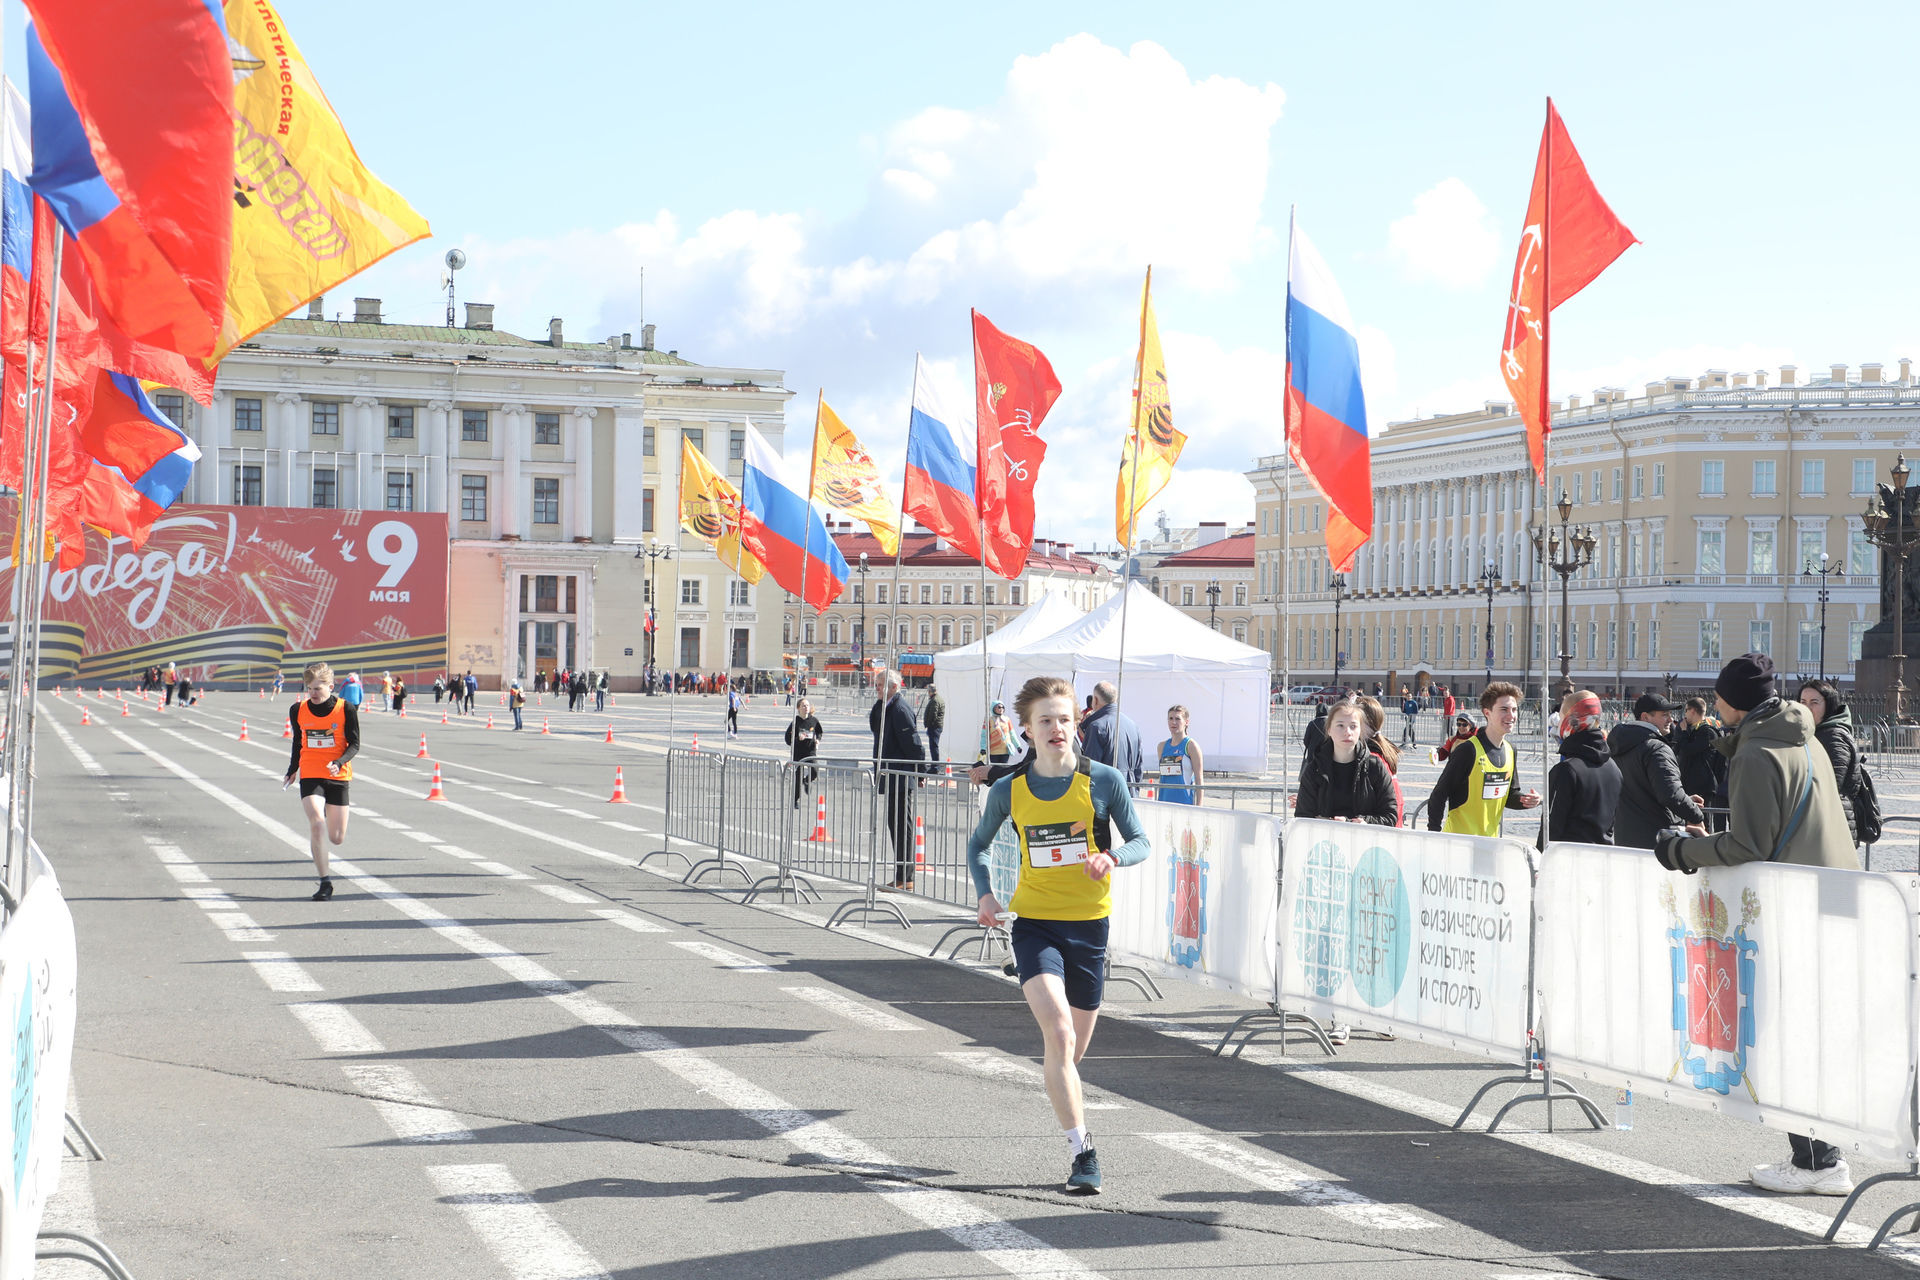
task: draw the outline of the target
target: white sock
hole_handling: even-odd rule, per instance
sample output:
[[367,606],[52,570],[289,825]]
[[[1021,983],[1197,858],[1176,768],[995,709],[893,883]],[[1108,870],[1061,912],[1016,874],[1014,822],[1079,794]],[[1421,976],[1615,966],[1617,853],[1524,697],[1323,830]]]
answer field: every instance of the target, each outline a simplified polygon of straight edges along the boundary
[[1069,1143],[1072,1153],[1076,1156],[1089,1148],[1090,1144],[1085,1126],[1068,1128],[1063,1131]]

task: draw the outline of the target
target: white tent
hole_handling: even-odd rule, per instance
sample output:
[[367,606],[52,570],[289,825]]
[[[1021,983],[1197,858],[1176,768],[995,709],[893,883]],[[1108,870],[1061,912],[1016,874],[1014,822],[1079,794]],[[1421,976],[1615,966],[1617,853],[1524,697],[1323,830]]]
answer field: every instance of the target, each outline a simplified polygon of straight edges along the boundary
[[982,669],[988,667],[987,681],[991,683],[993,699],[1006,701],[1011,718],[1012,691],[1005,684],[1005,657],[1009,650],[1066,628],[1086,616],[1059,595],[1041,593],[1022,612],[983,640],[934,654],[935,686],[947,701],[946,732],[941,754],[952,760],[970,762],[975,758],[986,709]]
[[[1191,619],[1136,582],[1130,584],[1125,653],[1126,675],[1120,691],[1122,709],[1139,725],[1150,771],[1155,745],[1166,736],[1165,715],[1169,705],[1185,705],[1191,713],[1190,732],[1201,748],[1208,769],[1261,774],[1267,770],[1270,715],[1270,660],[1267,652],[1234,640]],[[1060,675],[1072,680],[1082,702],[1098,681],[1119,681],[1122,596],[1118,596],[1064,629],[1024,644],[1007,654],[1004,683],[1011,690],[1035,675]]]

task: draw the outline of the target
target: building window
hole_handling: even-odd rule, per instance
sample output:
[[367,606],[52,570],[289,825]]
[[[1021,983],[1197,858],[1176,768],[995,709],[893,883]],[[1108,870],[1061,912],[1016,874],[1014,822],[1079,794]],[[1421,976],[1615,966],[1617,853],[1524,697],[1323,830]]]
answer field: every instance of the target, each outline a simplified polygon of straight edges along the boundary
[[548,412],[535,412],[534,417],[534,445],[561,445],[560,430],[560,417],[558,413]]
[[1711,576],[1724,574],[1724,532],[1717,529],[1701,529],[1699,536],[1698,559],[1698,571],[1700,575]]
[[[989,583],[984,588],[984,603],[989,606],[996,605],[997,584]],[[881,590],[884,593],[884,585]],[[884,594],[881,601],[884,602]]]
[[1717,668],[1722,662],[1721,652],[1722,648],[1721,638],[1722,624],[1717,618],[1700,621],[1699,633],[1698,666],[1703,669]]
[[1649,622],[1649,645],[1648,656],[1651,661],[1658,662],[1660,657],[1661,623],[1657,619]]
[[794,620],[793,615],[785,615],[783,619],[782,634],[782,645],[788,645],[792,644],[792,637]]
[[1799,556],[1802,568],[1817,567],[1825,553],[1825,529],[1816,529],[1802,528],[1799,532]]
[[233,466],[233,480],[232,501],[234,505],[251,506],[263,506],[263,490],[262,467],[258,465],[242,464]]
[[1648,565],[1649,573],[1654,576],[1663,576],[1665,571],[1664,550],[1664,535],[1660,532],[1653,532],[1649,538],[1649,554]]
[[315,401],[310,404],[311,418],[311,427],[313,434],[338,436],[339,432],[339,412],[340,406],[338,402]]
[[463,521],[483,522],[488,519],[487,499],[488,495],[488,478],[483,475],[461,475],[460,515]]
[[489,438],[488,411],[484,409],[464,408],[461,412],[461,441],[466,442],[487,442]]
[[742,608],[751,606],[751,585],[743,580],[736,578],[728,580],[728,606]]
[[1757,529],[1750,532],[1749,573],[1763,575],[1776,573],[1776,535],[1773,529]]
[[933,589],[931,584],[923,583],[920,587],[920,603],[924,605],[931,604],[933,597],[932,593]]
[[954,602],[954,589],[952,584],[942,584],[941,589],[941,603],[944,605],[952,605]]
[[840,626],[837,620],[829,619],[827,626],[827,645],[836,647],[840,642]]
[[1749,621],[1748,652],[1754,652],[1771,654],[1772,650],[1770,621],[1764,619]]
[[410,405],[389,405],[388,409],[387,436],[392,439],[410,439],[415,437],[415,407]]
[[534,523],[555,525],[559,523],[560,496],[559,491],[560,482],[558,478],[536,476],[533,480],[533,508],[532,519]]
[[331,468],[315,468],[312,473],[312,499],[311,506],[316,509],[334,509],[338,507],[338,475],[336,470]]
[[696,627],[682,627],[680,639],[680,667],[688,669],[696,669],[702,666],[701,660],[701,630]]
[[176,426],[184,428],[186,424],[186,402],[183,396],[173,393],[156,393],[151,396],[154,405],[168,420]]
[[919,643],[924,650],[932,644],[932,629],[930,623],[922,622],[919,627]]
[[1588,636],[1587,657],[1590,662],[1598,660],[1599,654],[1598,650],[1599,634],[1597,622],[1590,622],[1588,626]]
[[643,522],[643,532],[653,532],[655,527],[655,512],[654,508],[655,498],[654,490],[646,488],[643,492],[642,512]]
[[940,643],[943,648],[952,646],[953,642],[952,635],[953,631],[952,624],[947,622],[942,622],[939,627],[940,635]]
[[702,579],[696,578],[681,579],[680,605],[697,606],[701,604],[701,587]]
[[1234,590],[1234,604],[1238,607],[1244,607],[1247,603],[1247,588],[1245,584],[1236,584]]
[[1181,588],[1182,594],[1182,606],[1194,606],[1194,588],[1190,585],[1186,585]]
[[234,431],[263,431],[263,417],[262,400],[258,398],[242,397],[235,399],[233,427]]
[[1876,549],[1867,537],[1863,528],[1854,528],[1849,530],[1848,541],[1848,573],[1852,575],[1873,575],[1876,571]]
[[1875,467],[1874,460],[1870,458],[1855,458],[1852,464],[1853,479],[1851,489],[1851,496],[1867,496],[1875,493]]
[[1701,481],[1700,492],[1702,496],[1723,496],[1725,492],[1724,460],[1703,460],[1701,464]]
[[961,630],[960,641],[962,645],[970,644],[973,640],[973,624],[971,620],[966,620],[961,623]]
[[643,457],[656,457],[656,428],[654,424],[646,421],[643,425]]
[[862,583],[854,583],[852,589],[852,597],[850,603],[857,604],[865,603],[864,588]]
[[1823,459],[1802,460],[1801,492],[1802,496],[1818,496],[1825,494],[1825,464]]
[[1617,502],[1622,499],[1622,469],[1616,466],[1612,471],[1611,482],[1611,496],[1613,501]]
[[1666,464],[1656,462],[1653,468],[1653,496],[1657,498],[1664,497],[1666,485]]
[[1532,629],[1532,656],[1535,661],[1541,660],[1543,653],[1543,626],[1537,622]]
[[1753,478],[1752,483],[1752,492],[1754,496],[1773,496],[1776,492],[1776,468],[1774,460],[1757,460],[1752,463]]
[[1574,472],[1572,479],[1572,503],[1577,506],[1584,504],[1584,472]]
[[1627,626],[1627,659],[1630,663],[1638,659],[1639,626],[1637,620],[1629,620]]
[[695,450],[704,453],[704,428],[695,426],[681,426],[681,436],[684,441],[691,444]]
[[975,604],[974,592],[974,588],[972,584],[964,584],[962,591],[962,604],[971,605]]
[[1618,630],[1618,622],[1610,620],[1607,624],[1607,661],[1613,661],[1617,660]]
[[1014,583],[1009,585],[1009,603],[1013,606],[1022,606],[1023,589],[1021,584]]
[[1803,669],[1815,669],[1821,660],[1819,626],[1816,622],[1802,621],[1798,624],[1797,660]]
[[415,476],[409,472],[387,472],[386,491],[386,511],[411,512],[415,510]]
[[1631,478],[1631,495],[1633,499],[1638,500],[1645,497],[1645,467],[1637,464],[1632,467]]
[[744,457],[745,431],[742,427],[729,430],[729,461],[735,462],[742,461]]

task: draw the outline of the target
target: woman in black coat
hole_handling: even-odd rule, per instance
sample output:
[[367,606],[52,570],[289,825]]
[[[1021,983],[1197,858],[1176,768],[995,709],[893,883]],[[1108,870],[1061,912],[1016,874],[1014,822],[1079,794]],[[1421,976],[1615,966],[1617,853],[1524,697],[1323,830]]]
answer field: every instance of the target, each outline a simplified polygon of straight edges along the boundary
[[1302,766],[1296,816],[1397,827],[1401,817],[1393,776],[1383,758],[1367,749],[1368,720],[1358,700],[1350,695],[1332,703],[1325,721],[1326,737],[1312,749]]
[[1830,761],[1850,833],[1858,843],[1858,829],[1854,806],[1854,795],[1858,788],[1861,764],[1858,744],[1854,736],[1851,714],[1837,688],[1829,682],[1814,680],[1802,682],[1797,699],[1809,709],[1815,722],[1815,737],[1826,751]]

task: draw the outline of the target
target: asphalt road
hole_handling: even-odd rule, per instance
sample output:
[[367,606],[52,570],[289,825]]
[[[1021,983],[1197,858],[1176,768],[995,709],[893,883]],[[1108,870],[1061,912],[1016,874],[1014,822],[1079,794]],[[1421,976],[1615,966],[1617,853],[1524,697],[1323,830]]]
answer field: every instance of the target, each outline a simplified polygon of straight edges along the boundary
[[[1331,1062],[1302,1047],[1214,1059],[1210,1043],[1246,1005],[1212,992],[1170,987],[1160,1002],[1115,989],[1084,1067],[1108,1189],[1090,1201],[1059,1194],[1069,1155],[1038,1086],[1039,1038],[1014,986],[995,969],[925,955],[952,910],[910,900],[914,929],[821,927],[838,898],[796,908],[683,885],[660,861],[633,866],[659,844],[667,700],[626,697],[602,716],[534,706],[520,735],[497,704],[444,726],[430,699],[405,720],[368,712],[337,898],[314,904],[303,818],[282,789],[285,702],[219,693],[191,711],[76,697],[43,695],[37,836],[58,869],[80,931],[82,1001],[72,1098],[109,1159],[68,1162],[51,1219],[97,1229],[139,1277],[827,1277],[1368,1275],[1451,1278],[1571,1274],[1627,1277],[1912,1276],[1920,1246],[1865,1253],[1857,1230],[1836,1247],[1818,1241],[1838,1201],[1768,1197],[1741,1187],[1747,1166],[1785,1155],[1780,1134],[1642,1100],[1631,1131],[1523,1130],[1492,1136],[1448,1127],[1488,1065],[1411,1043],[1356,1039]],[[764,697],[747,710],[740,750],[781,755],[782,706]],[[674,739],[703,724],[703,751],[721,746],[719,699],[677,699]],[[1911,1196],[1895,1185],[1870,1195],[1857,1220],[1871,1224]],[[441,763],[448,802],[425,802],[432,762]],[[620,763],[633,805],[605,803]],[[93,1275],[60,1262],[41,1275]]]

